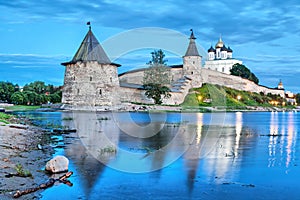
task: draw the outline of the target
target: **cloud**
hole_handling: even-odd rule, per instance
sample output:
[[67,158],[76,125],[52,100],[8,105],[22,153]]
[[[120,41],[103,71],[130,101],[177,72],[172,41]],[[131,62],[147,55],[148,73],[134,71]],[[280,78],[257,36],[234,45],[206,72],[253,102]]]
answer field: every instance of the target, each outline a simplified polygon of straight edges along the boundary
[[[90,0],[84,1],[64,1],[54,0],[50,2],[46,1],[1,1],[0,5],[3,9],[14,10],[15,18],[27,20],[47,20],[51,19],[60,21],[82,23],[83,20],[91,20],[96,23],[108,27],[115,27],[127,29],[149,26],[157,26],[175,29],[179,31],[186,32],[192,27],[206,39],[211,40],[211,35],[222,34],[228,35],[228,42],[233,43],[237,42],[246,43],[251,41],[262,42],[268,42],[283,37],[286,32],[291,32],[300,29],[298,15],[299,7],[295,1],[286,1],[279,6],[277,1],[266,2],[262,1],[246,1],[242,2],[237,0],[226,2],[214,0],[207,2],[193,0],[188,2],[184,0],[179,0],[175,2],[165,1],[148,1],[144,0],[138,1],[94,1]],[[12,17],[13,21],[17,20]]]

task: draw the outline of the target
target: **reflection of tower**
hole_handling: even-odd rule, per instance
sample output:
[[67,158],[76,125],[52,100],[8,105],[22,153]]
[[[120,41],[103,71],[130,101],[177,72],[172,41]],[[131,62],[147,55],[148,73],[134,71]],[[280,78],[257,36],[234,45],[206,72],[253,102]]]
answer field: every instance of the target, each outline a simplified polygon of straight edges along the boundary
[[187,170],[188,168],[187,181],[187,185],[190,193],[191,192],[192,192],[194,186],[194,182],[196,177],[201,152],[201,144],[200,146],[202,133],[203,119],[203,113],[197,113],[196,120],[197,120],[196,123],[197,124],[196,129],[195,129],[191,131],[196,131],[196,135],[195,138],[189,148],[184,155],[184,159]]
[[[119,131],[115,125],[114,127],[114,122],[111,117],[110,113],[100,114],[97,115],[96,112],[74,112],[70,113],[63,113],[63,118],[67,117],[73,120],[67,120],[64,124],[69,126],[70,128],[74,128],[78,131],[73,135],[69,135],[69,137],[65,138],[66,144],[66,148],[65,152],[66,156],[70,158],[74,164],[78,173],[78,175],[82,177],[83,182],[82,186],[86,196],[89,197],[91,192],[97,181],[103,172],[105,166],[109,161],[115,157],[115,152],[110,154],[105,152],[101,153],[101,149],[107,148],[111,148],[118,145]],[[105,135],[109,132],[110,134]]]

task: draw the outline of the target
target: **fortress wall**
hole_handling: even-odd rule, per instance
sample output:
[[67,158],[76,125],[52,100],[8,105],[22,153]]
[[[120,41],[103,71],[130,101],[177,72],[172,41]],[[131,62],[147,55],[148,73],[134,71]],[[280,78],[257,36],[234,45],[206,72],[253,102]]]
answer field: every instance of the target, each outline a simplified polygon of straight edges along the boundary
[[[136,70],[138,71],[134,71],[126,73],[125,73],[119,76],[119,81],[122,82],[127,83],[142,84],[144,75],[144,70]],[[170,72],[171,74],[171,78],[170,76],[171,82],[173,82],[183,77],[183,72],[182,68],[171,68]]]
[[171,68],[171,75],[170,79],[171,77],[171,82],[174,82],[179,79],[183,77],[183,69],[181,68]]
[[272,94],[280,95],[280,96],[284,97],[284,90],[280,90],[276,89],[268,88],[267,87],[258,85],[253,82],[243,78],[226,74],[220,72],[202,68],[202,74],[201,72],[202,81],[203,83],[207,83],[219,85],[231,88],[238,90],[253,92],[259,93],[262,92],[265,94],[271,93]]
[[133,88],[121,87],[120,86],[119,97],[121,102],[137,102],[141,103],[152,104],[153,102],[153,100],[152,99],[148,99],[145,95],[145,91],[143,90]]
[[120,82],[131,83],[138,84],[142,84],[144,75],[144,70],[141,70],[137,71],[125,73],[120,76],[119,75],[119,80]]

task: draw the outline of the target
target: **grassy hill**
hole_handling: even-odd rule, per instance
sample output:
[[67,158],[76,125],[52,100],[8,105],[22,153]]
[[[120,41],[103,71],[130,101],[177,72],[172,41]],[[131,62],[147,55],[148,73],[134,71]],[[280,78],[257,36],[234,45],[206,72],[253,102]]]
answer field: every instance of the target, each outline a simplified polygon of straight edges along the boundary
[[286,100],[278,95],[274,95],[270,94],[265,95],[262,93],[257,93],[242,91],[235,90],[230,88],[217,85],[208,84],[204,84],[203,87],[191,89],[190,93],[186,97],[182,107],[186,108],[207,107],[217,107],[221,108],[223,107],[228,110],[233,109],[248,109],[251,107],[292,107],[287,104]]

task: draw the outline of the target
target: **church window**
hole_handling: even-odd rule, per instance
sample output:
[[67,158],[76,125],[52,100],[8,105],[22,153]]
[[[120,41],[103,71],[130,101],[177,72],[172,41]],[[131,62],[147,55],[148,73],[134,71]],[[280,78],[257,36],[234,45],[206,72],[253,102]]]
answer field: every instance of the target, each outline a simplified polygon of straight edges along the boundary
[[90,81],[92,81],[92,77],[90,77]]
[[102,89],[100,89],[99,92],[100,95],[102,95]]
[[77,94],[79,94],[80,90],[78,88],[77,90]]

